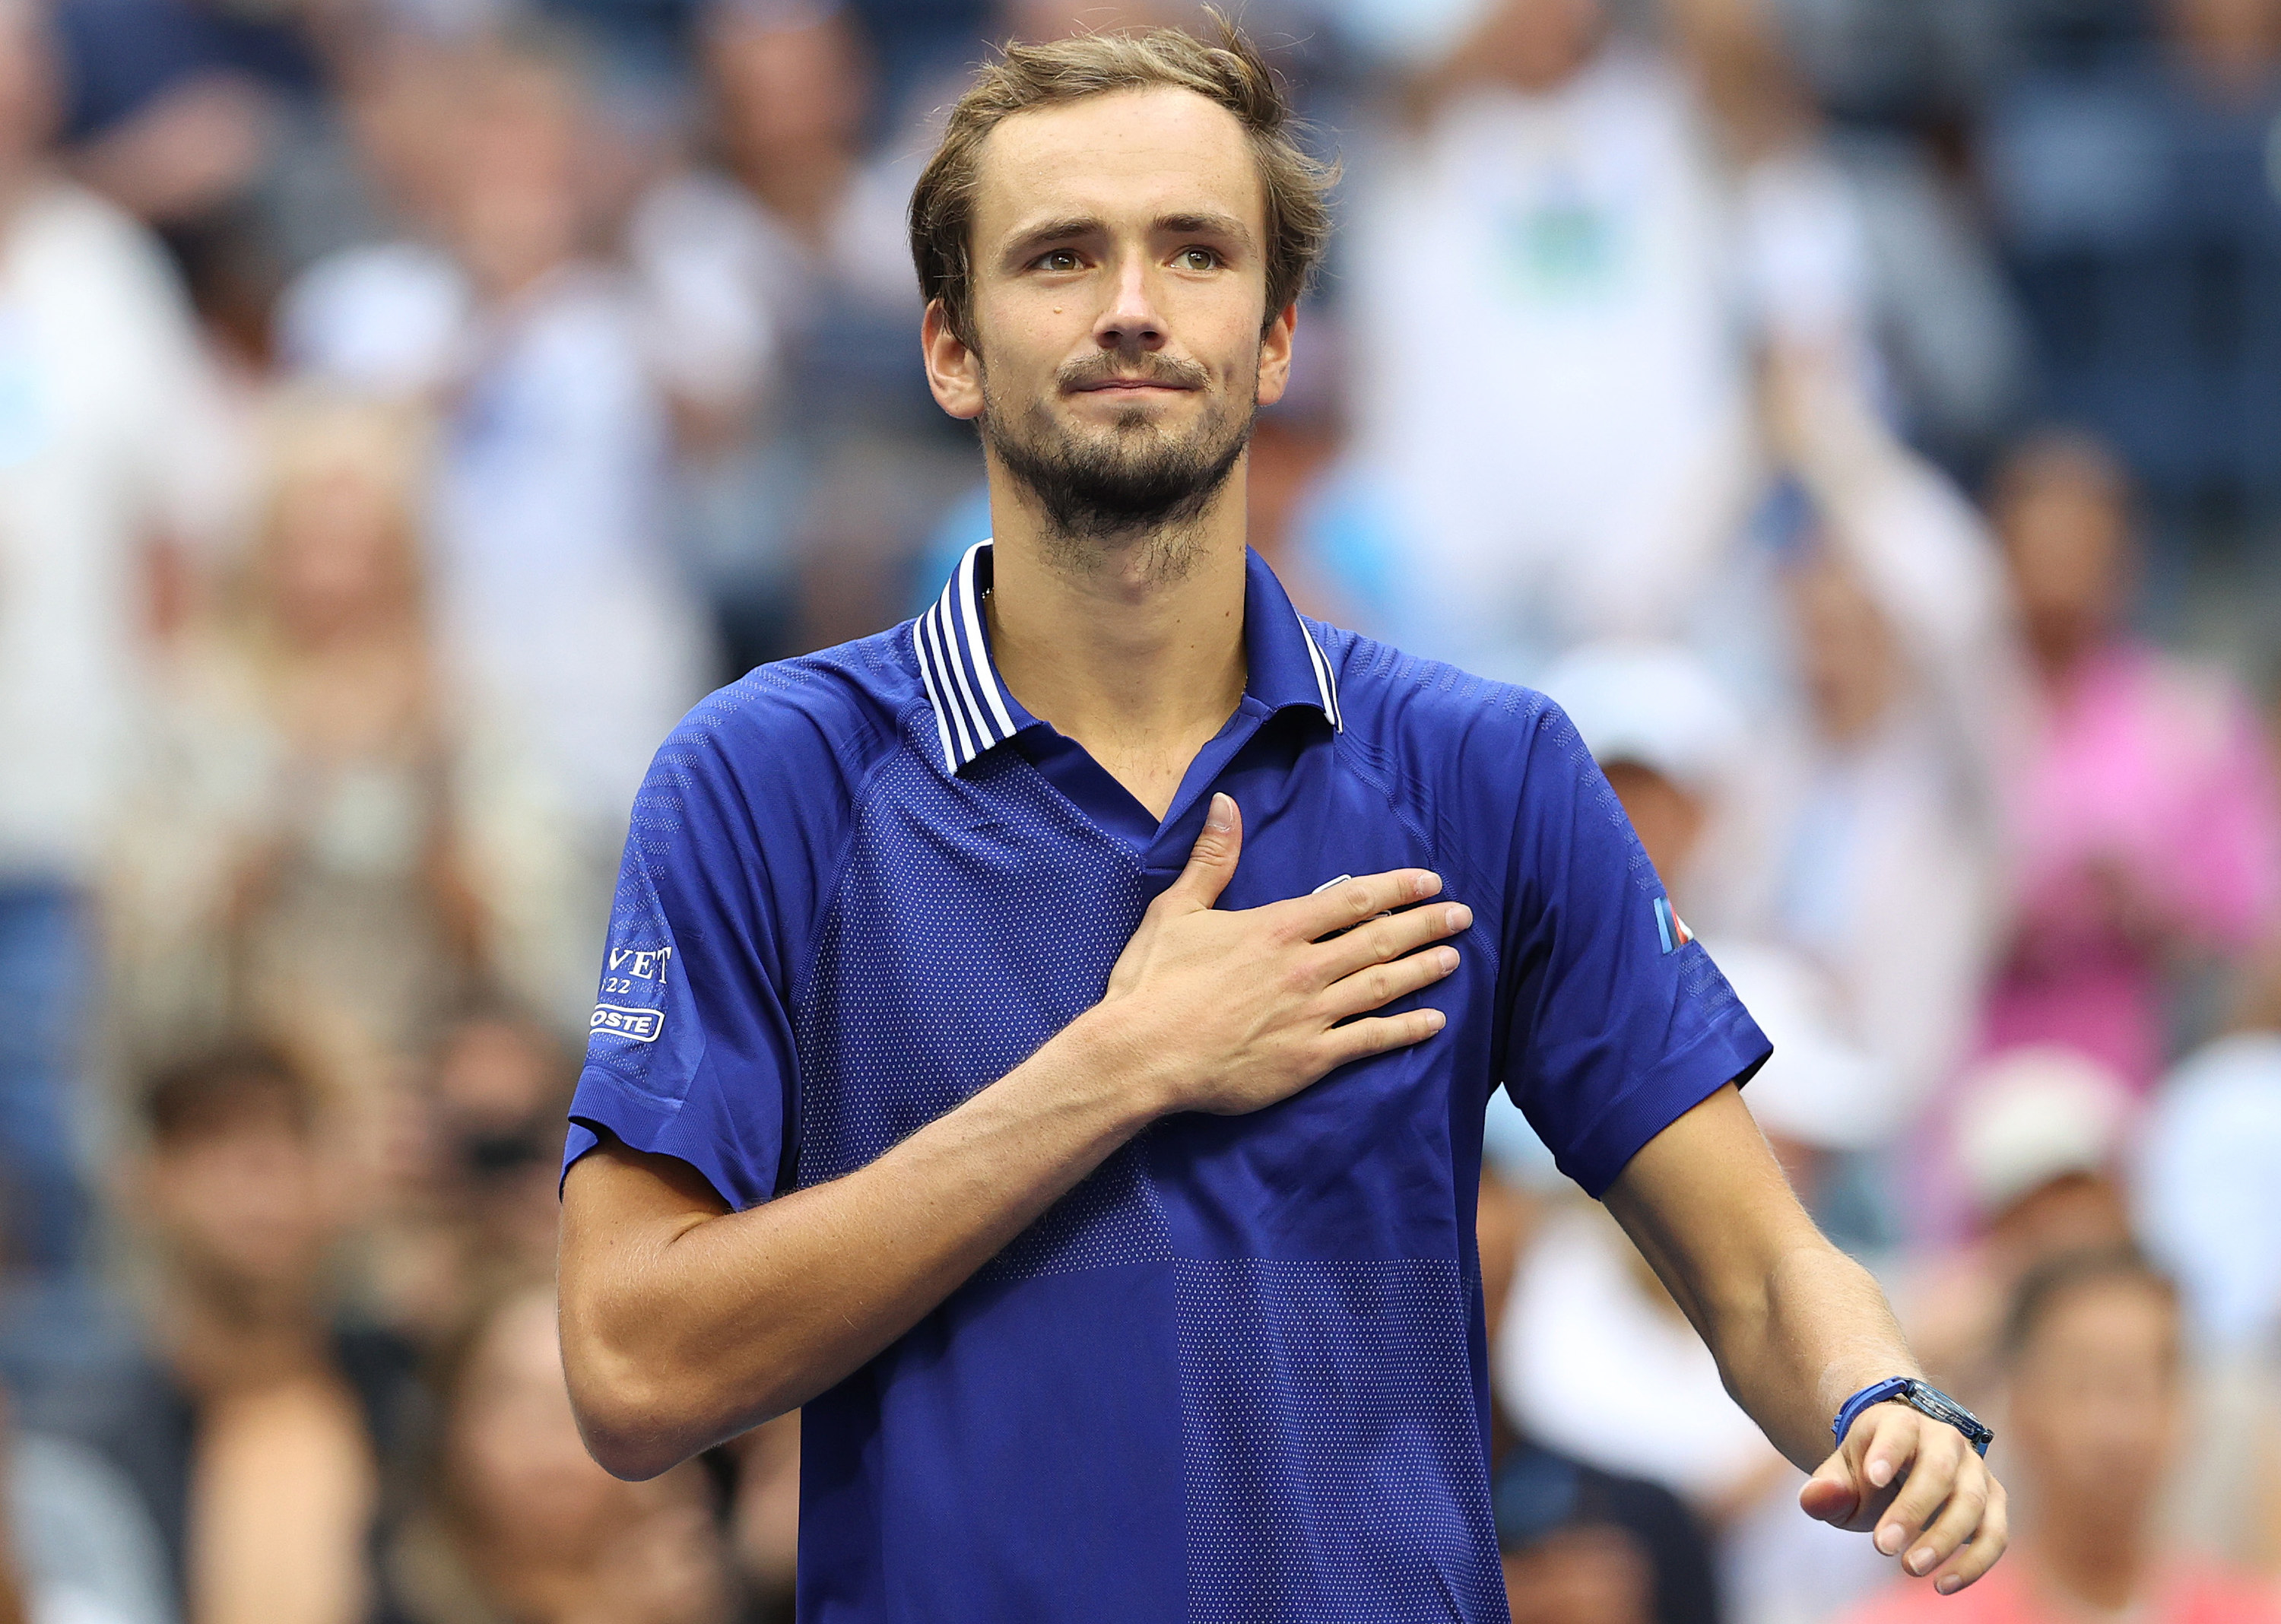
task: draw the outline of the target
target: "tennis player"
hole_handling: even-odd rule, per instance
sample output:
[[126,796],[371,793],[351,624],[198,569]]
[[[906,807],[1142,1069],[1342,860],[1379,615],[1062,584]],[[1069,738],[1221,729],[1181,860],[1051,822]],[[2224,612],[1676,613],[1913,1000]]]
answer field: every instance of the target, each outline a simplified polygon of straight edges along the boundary
[[2005,1544],[2004,1497],[1976,1452],[1985,1431],[1928,1389],[1876,1288],[1800,1211],[1737,1093],[1769,1046],[1671,907],[1601,775],[1553,704],[1303,618],[1246,539],[1245,445],[1255,411],[1286,389],[1298,297],[1326,242],[1327,176],[1293,144],[1280,91],[1242,40],[1156,30],[1015,49],[976,74],[911,202],[928,380],[945,411],[979,425],[995,527],[913,624],[750,675],[700,706],[663,746],[636,808],[567,1155],[561,1282],[565,1365],[589,1446],[614,1473],[644,1478],[797,1405],[804,1408],[799,1609],[808,1624],[1504,1620],[1487,1473],[1484,1325],[1473,1228],[1485,1102],[1505,1087],[1576,1181],[1608,1204],[1708,1342],[1736,1397],[1811,1478],[1803,1503],[1951,1590],[1985,1573]]

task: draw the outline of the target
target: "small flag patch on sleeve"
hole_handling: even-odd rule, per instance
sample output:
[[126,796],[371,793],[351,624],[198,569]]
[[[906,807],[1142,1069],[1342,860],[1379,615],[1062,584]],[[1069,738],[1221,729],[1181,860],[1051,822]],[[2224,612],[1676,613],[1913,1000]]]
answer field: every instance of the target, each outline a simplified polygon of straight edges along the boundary
[[1677,914],[1667,898],[1659,896],[1654,902],[1655,914],[1663,952],[1668,954],[1683,947],[1694,940],[1692,932]]

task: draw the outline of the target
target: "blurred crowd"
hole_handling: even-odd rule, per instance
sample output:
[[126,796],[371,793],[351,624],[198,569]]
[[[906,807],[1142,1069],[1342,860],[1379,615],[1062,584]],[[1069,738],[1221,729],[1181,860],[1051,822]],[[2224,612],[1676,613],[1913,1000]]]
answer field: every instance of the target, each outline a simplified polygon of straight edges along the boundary
[[[797,1416],[639,1487],[607,1478],[579,1445],[553,1342],[553,1254],[561,1133],[628,805],[651,752],[688,704],[747,668],[895,623],[990,522],[974,441],[925,395],[901,210],[940,112],[991,43],[1197,16],[1179,0],[0,0],[0,1624],[754,1624],[787,1618],[797,1519]],[[1242,9],[1346,174],[1331,267],[1302,313],[1294,387],[1252,441],[1252,534],[1307,608],[1420,653],[1543,688],[1570,710],[1686,917],[1777,1045],[1747,1097],[1823,1226],[1879,1272],[1935,1379],[1992,1419],[2022,1535],[1995,1577],[1952,1603],[1903,1588],[1864,1539],[1821,1528],[1654,1278],[1501,1103],[1481,1201],[1499,1531],[1522,1624],[2281,1621],[2281,0],[1254,0]]]

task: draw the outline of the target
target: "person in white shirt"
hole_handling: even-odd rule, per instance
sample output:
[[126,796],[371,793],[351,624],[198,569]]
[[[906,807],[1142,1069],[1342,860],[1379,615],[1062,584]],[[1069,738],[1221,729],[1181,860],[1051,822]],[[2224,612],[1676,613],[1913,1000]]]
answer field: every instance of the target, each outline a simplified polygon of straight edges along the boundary
[[287,290],[276,316],[279,347],[289,370],[352,390],[436,400],[447,414],[431,513],[438,622],[448,665],[505,704],[587,832],[585,841],[604,870],[623,837],[627,808],[656,741],[716,675],[702,607],[668,543],[670,417],[647,355],[640,302],[623,275],[585,253],[593,204],[582,169],[586,138],[575,63],[541,43],[514,38],[468,47],[445,63],[455,92],[448,112],[454,162],[442,185],[443,245],[408,241],[352,249],[316,263]]
[[0,1031],[0,1231],[15,1260],[46,1270],[69,1267],[79,1255],[86,1214],[78,1138],[88,1126],[80,1089],[82,1053],[94,1017],[90,894],[131,765],[159,561],[224,533],[232,501],[235,458],[228,415],[182,290],[155,238],[114,207],[63,177],[49,161],[58,101],[51,44],[40,12],[25,0],[0,3],[0,978],[12,1001]]

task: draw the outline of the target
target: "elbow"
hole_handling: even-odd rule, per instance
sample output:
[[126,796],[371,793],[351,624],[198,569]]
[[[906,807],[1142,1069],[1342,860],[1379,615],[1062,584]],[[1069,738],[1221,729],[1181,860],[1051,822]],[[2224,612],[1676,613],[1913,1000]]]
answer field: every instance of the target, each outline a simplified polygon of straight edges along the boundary
[[693,1455],[710,1442],[675,1404],[675,1396],[664,1383],[643,1380],[623,1370],[604,1372],[589,1369],[583,1377],[573,1375],[568,1382],[573,1410],[588,1454],[611,1475],[627,1481],[643,1481],[658,1477]]
[[762,1422],[793,1404],[776,1403],[770,1394],[758,1408],[741,1406],[732,1411],[711,1395],[701,1373],[679,1367],[672,1362],[594,1345],[576,1349],[566,1336],[564,1365],[572,1408],[589,1455],[612,1476],[629,1481],[645,1481],[660,1476],[707,1448]]
[[590,1331],[577,1335],[567,1313],[561,1346],[565,1378],[573,1411],[589,1455],[613,1476],[632,1482],[660,1476],[709,1443],[693,1400],[699,1388],[648,1350],[624,1349]]

